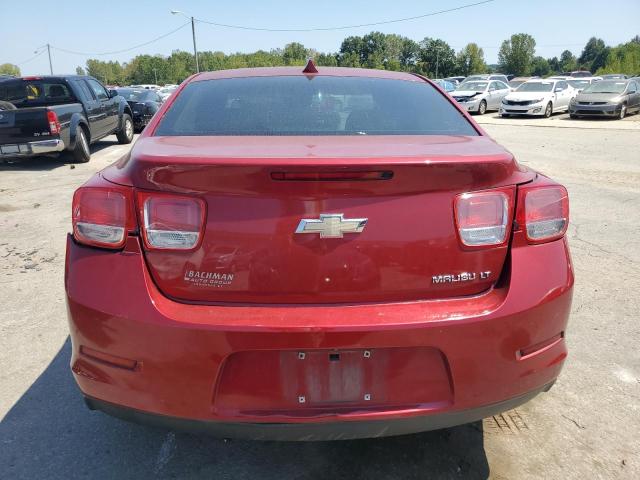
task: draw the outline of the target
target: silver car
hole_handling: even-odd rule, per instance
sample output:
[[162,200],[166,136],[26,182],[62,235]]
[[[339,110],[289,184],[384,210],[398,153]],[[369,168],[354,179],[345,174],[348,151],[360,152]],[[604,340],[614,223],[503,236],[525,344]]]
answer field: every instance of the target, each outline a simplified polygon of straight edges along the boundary
[[488,110],[498,110],[504,97],[511,92],[510,87],[504,82],[497,80],[483,80],[481,81],[466,81],[459,85],[451,94],[454,99],[458,101],[465,110],[482,115]]
[[569,109],[570,116],[573,118],[584,116],[598,116],[615,117],[622,119],[629,113],[640,112],[640,83],[635,80],[619,79],[621,80],[604,80],[594,83],[587,87],[581,92],[570,102]]

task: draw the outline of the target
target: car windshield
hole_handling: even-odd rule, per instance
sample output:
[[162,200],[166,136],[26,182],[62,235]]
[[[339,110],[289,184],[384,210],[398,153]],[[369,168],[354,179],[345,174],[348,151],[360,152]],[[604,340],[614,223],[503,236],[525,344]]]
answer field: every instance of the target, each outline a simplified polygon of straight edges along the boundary
[[66,84],[60,81],[38,80],[29,80],[17,79],[4,81],[0,85],[0,101],[5,101],[13,104],[18,107],[26,107],[75,102],[74,96]]
[[458,86],[456,90],[463,91],[483,91],[487,89],[488,82],[484,81],[467,81]]
[[361,77],[303,76],[275,76],[271,77],[252,77],[197,81],[189,83],[177,96],[171,108],[166,112],[154,135],[162,136],[237,135],[246,136],[355,135],[478,135],[473,127],[445,96],[426,82]]
[[517,92],[550,92],[553,87],[553,82],[525,82],[516,89]]
[[582,93],[611,93],[620,94],[624,92],[627,85],[627,81],[611,81],[603,80],[592,84],[588,87],[584,89]]
[[569,80],[568,83],[574,88],[581,89],[579,88],[584,88],[590,85],[591,83],[590,81],[586,80]]
[[149,91],[147,90],[141,90],[121,89],[117,89],[118,94],[123,97],[128,101],[136,101],[141,102],[146,101]]

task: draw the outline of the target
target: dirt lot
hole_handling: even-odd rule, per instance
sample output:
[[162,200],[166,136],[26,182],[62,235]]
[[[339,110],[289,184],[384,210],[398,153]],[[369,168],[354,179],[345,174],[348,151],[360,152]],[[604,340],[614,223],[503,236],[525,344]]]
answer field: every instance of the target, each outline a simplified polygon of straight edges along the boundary
[[73,167],[58,160],[42,159],[0,165],[0,366],[0,477],[5,478],[288,478],[581,478],[640,478],[640,330],[638,323],[640,272],[640,115],[624,121],[573,122],[557,116],[550,120],[502,120],[492,114],[479,119],[489,133],[515,153],[521,161],[554,177],[570,189],[572,222],[569,233],[577,277],[572,320],[568,334],[570,353],[564,372],[553,389],[515,411],[471,425],[406,437],[329,443],[274,443],[230,442],[132,425],[86,410],[67,367],[70,353],[63,292],[64,237],[70,226],[70,194],[93,173],[119,157],[127,148],[106,140],[95,147],[91,163]]

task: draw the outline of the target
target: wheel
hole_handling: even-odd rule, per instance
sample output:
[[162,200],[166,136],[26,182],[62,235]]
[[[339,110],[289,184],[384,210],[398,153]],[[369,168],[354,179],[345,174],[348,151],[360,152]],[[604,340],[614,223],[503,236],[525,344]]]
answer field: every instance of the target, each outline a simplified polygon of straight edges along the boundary
[[620,120],[624,119],[626,115],[627,107],[624,103],[621,107],[620,113],[619,113],[618,117]]
[[83,127],[79,126],[78,125],[76,133],[76,140],[74,148],[71,153],[75,163],[87,163],[90,159],[90,153],[89,144],[86,133]]
[[477,113],[480,115],[484,115],[486,113],[487,109],[487,104],[485,100],[482,100],[479,105]]
[[122,119],[122,128],[116,133],[117,139],[119,144],[129,144],[133,140],[134,132],[134,128],[132,120],[129,114],[124,113]]
[[553,110],[552,104],[550,101],[545,108],[544,117],[546,118],[550,118],[552,114]]
[[579,117],[578,115],[571,113],[569,115],[571,119],[578,119]]

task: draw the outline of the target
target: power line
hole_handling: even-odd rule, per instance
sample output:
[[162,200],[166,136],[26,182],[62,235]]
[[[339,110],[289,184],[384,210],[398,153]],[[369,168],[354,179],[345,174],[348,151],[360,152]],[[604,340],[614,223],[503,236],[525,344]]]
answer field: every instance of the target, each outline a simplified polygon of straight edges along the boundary
[[153,39],[143,43],[124,49],[114,51],[106,52],[82,52],[71,50],[66,49],[58,47],[52,45],[51,48],[65,53],[86,56],[101,56],[118,54],[127,52],[150,44],[167,37],[175,33],[191,23],[192,22],[186,22],[177,28]]
[[44,49],[42,50],[33,56],[28,59],[21,62],[19,62],[14,65],[19,66],[20,66],[25,64],[33,60],[43,54],[46,50]]
[[328,27],[306,28],[295,28],[291,29],[283,28],[272,28],[256,27],[221,23],[198,19],[194,19],[198,22],[219,27],[244,30],[275,32],[300,32],[329,31],[342,30],[390,24],[421,19],[468,8],[494,2],[495,0],[486,0],[456,7],[428,13],[414,16],[368,23]]

